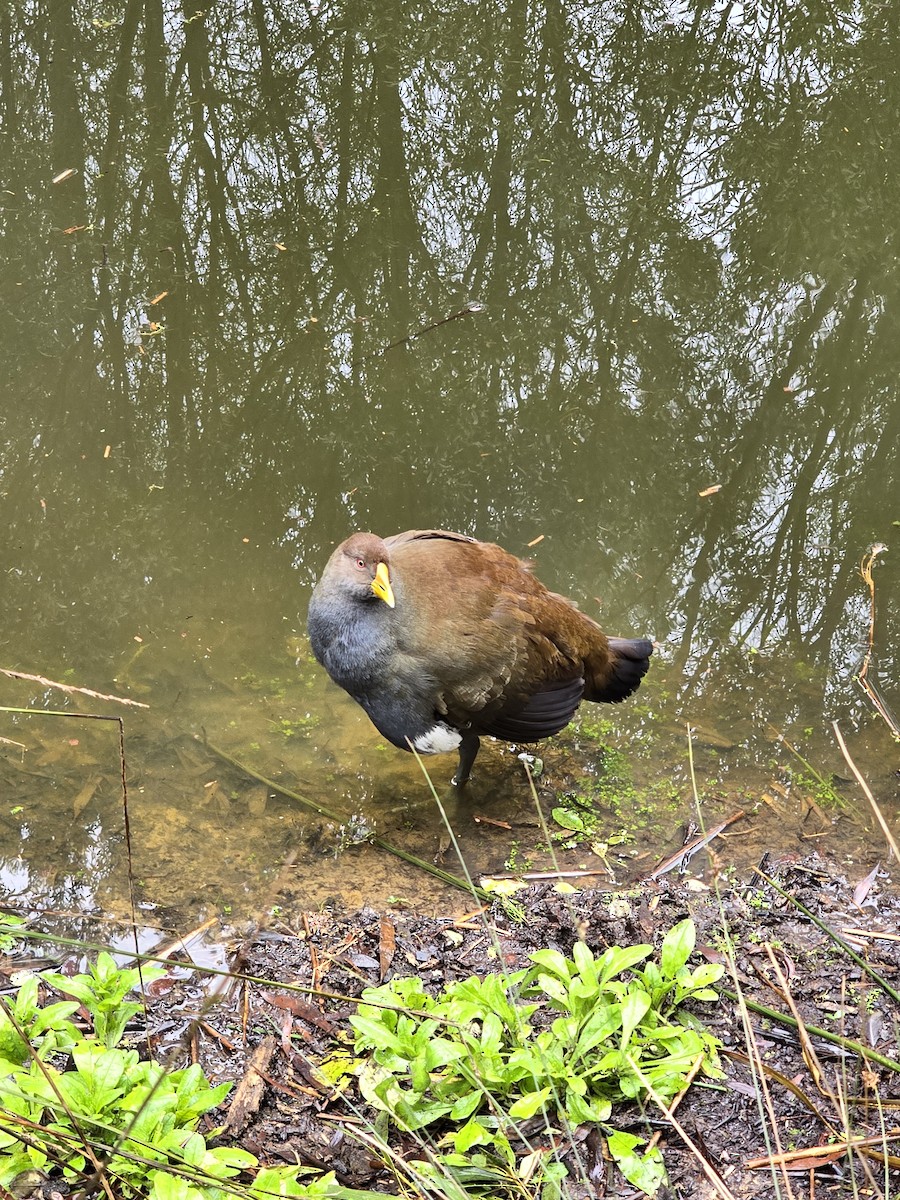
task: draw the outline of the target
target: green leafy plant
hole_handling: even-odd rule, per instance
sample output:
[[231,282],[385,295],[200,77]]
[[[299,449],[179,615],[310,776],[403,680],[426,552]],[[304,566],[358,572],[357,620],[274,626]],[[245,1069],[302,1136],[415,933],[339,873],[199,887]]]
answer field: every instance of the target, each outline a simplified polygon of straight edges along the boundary
[[0,953],[7,954],[13,949],[17,942],[22,939],[26,932],[26,919],[7,913],[0,913]]
[[99,953],[96,962],[87,973],[70,977],[54,972],[46,972],[43,976],[46,983],[63,993],[72,996],[84,1006],[90,1015],[97,1038],[109,1049],[115,1047],[121,1039],[128,1021],[143,1009],[139,1001],[126,1001],[125,997],[141,984],[142,975],[144,985],[166,974],[162,969],[144,965],[142,969],[118,967],[112,955],[104,951]]
[[80,1036],[68,1019],[79,1007],[78,1001],[61,1001],[42,1008],[39,1004],[38,980],[33,975],[24,981],[12,1001],[0,1008],[0,1076],[24,1065],[34,1053],[44,1058],[57,1050],[62,1051],[70,1050]]
[[[551,948],[533,953],[531,969],[449,984],[436,999],[428,995],[418,977],[403,978],[367,991],[352,1021],[358,1050],[372,1053],[359,1078],[361,1092],[373,1106],[388,1113],[401,1129],[413,1132],[443,1121],[450,1127],[438,1144],[450,1149],[417,1166],[427,1179],[441,1173],[471,1194],[502,1195],[522,1194],[513,1145],[518,1125],[541,1113],[544,1133],[560,1129],[568,1136],[581,1124],[596,1123],[605,1129],[610,1151],[629,1181],[651,1195],[665,1177],[658,1150],[640,1151],[640,1139],[606,1127],[615,1103],[645,1097],[648,1085],[665,1099],[678,1093],[698,1058],[705,1075],[717,1076],[716,1040],[681,1006],[688,998],[707,1001],[717,998],[711,986],[722,974],[719,965],[686,966],[696,938],[693,923],[686,919],[666,934],[658,962],[648,962],[651,946],[611,947],[596,958],[584,943],[576,943],[571,960]],[[551,1152],[531,1151],[540,1157],[529,1164],[533,1186],[557,1188],[566,1171]]]
[[[213,1087],[198,1064],[172,1072],[151,1061],[141,1061],[136,1050],[117,1047],[126,1025],[141,1006],[126,998],[139,982],[137,969],[117,967],[111,955],[103,952],[89,972],[71,978],[48,971],[44,981],[76,998],[40,1006],[38,978],[27,978],[13,999],[0,1008],[0,1190],[15,1190],[17,1178],[27,1172],[56,1170],[72,1186],[101,1166],[115,1183],[113,1191],[122,1198],[146,1197],[150,1200],[227,1200],[242,1172],[256,1176],[238,1190],[247,1196],[285,1196],[329,1200],[376,1200],[375,1194],[343,1188],[331,1173],[301,1184],[299,1177],[312,1172],[299,1167],[260,1168],[255,1156],[240,1148],[211,1146],[196,1128],[202,1116],[222,1103],[231,1086],[228,1082]],[[83,1004],[93,1023],[93,1037],[82,1036],[68,1018]],[[163,974],[158,968],[143,968],[144,982]]]

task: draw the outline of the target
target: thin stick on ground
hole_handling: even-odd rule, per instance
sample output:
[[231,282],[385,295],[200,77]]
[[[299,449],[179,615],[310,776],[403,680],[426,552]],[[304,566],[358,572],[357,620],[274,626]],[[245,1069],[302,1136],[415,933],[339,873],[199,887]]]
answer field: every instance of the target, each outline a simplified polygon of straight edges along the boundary
[[671,1108],[654,1088],[650,1081],[630,1055],[626,1055],[626,1061],[649,1095],[675,1130],[695,1159],[720,1200],[735,1200],[734,1195],[677,1118]]
[[[736,1002],[744,1034],[749,1068],[753,1079],[756,1096],[757,1108],[767,1147],[774,1143],[777,1152],[782,1150],[778,1125],[764,1069],[763,1059],[758,1046],[740,979],[717,876],[715,886],[727,944],[726,959],[729,972],[737,994],[731,993]],[[693,753],[691,726],[688,722],[687,731],[688,758],[693,798],[698,821],[703,828],[703,814],[697,784]],[[779,1173],[772,1169],[772,1181],[777,1195],[781,1195],[779,1177],[783,1181],[785,1193],[790,1200],[795,1200],[789,1175],[783,1167]],[[687,1139],[686,1143],[704,1165],[706,1174],[713,1169]],[[673,1126],[686,1139],[674,1115],[670,1115]],[[658,1105],[661,1100],[650,1090],[650,1095]],[[724,1189],[724,1182],[719,1181]]]
[[851,959],[860,967],[861,971],[876,983],[895,1003],[900,1004],[900,990],[896,989],[883,975],[879,973],[824,921],[809,909],[795,896],[779,886],[775,880],[757,867],[754,872],[784,899],[793,905],[809,920],[813,923]]

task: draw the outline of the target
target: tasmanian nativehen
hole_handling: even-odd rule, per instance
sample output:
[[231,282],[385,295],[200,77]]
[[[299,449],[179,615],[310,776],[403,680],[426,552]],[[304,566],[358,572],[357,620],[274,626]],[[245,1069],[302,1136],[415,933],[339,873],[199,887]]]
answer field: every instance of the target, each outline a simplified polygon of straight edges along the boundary
[[528,564],[499,547],[457,533],[430,530],[404,532],[384,539],[367,532],[355,533],[335,549],[311,595],[308,626],[312,650],[329,675],[363,707],[379,732],[395,746],[425,753],[460,752],[455,784],[467,782],[484,734],[519,743],[531,743],[559,732],[569,723],[582,700],[618,703],[635,691],[648,669],[652,641],[609,637],[570,601],[550,591],[534,577]]

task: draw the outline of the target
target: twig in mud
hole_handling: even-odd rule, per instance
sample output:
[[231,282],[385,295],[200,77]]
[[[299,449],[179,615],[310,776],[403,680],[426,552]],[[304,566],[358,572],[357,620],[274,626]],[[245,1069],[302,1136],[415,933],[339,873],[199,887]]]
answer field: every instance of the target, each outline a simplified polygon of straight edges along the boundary
[[[685,1082],[681,1089],[668,1105],[668,1113],[671,1118],[689,1090],[702,1065],[704,1056],[701,1052],[696,1057],[685,1078]],[[646,1148],[650,1150],[656,1147],[662,1136],[663,1130],[659,1129],[654,1132]]]
[[145,709],[149,709],[150,705],[130,699],[102,693],[86,688],[67,685],[36,675],[0,668],[0,674],[11,678],[39,684],[43,687],[50,687],[71,694],[83,695],[88,697]]
[[625,1055],[626,1060],[630,1068],[646,1090],[649,1096],[659,1108],[695,1159],[715,1193],[723,1200],[735,1200],[734,1195],[674,1114],[673,1106],[668,1106],[651,1082],[630,1055]]
[[802,1056],[820,1093],[831,1101],[834,1110],[839,1112],[840,1108],[834,1092],[827,1080],[811,1038],[797,1006],[781,967],[774,953],[771,943],[767,941],[763,945],[780,987],[781,994],[788,1005],[794,1018]]
[[820,1166],[833,1161],[849,1151],[865,1147],[882,1145],[885,1141],[900,1138],[900,1128],[864,1138],[849,1138],[822,1146],[791,1150],[780,1154],[748,1160],[745,1164],[747,1168],[751,1169],[782,1164],[789,1167],[791,1164],[812,1166],[812,1161]]
[[824,921],[805,906],[792,894],[779,886],[777,882],[758,867],[753,871],[784,899],[795,906],[802,914],[819,928],[859,966],[862,972],[870,978],[898,1004],[900,1004],[900,992],[894,987],[866,961]]
[[[753,1085],[760,1124],[767,1147],[773,1147],[777,1153],[782,1150],[780,1130],[771,1094],[764,1057],[759,1047],[756,1028],[749,1014],[756,1005],[746,996],[738,969],[734,946],[727,928],[728,923],[722,904],[721,894],[716,880],[716,888],[726,935],[726,963],[735,991],[720,987],[720,994],[735,1002],[746,1049],[746,1059]],[[785,1195],[791,1200],[795,1199],[789,1176],[782,1167],[781,1174]],[[777,1175],[773,1166],[772,1179],[776,1194],[781,1194]]]

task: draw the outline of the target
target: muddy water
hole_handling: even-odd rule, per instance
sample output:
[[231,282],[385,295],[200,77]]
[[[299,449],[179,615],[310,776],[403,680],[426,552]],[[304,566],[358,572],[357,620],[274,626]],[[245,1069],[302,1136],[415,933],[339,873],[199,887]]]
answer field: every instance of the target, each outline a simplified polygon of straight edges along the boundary
[[[118,722],[47,716],[19,717],[11,730],[21,747],[5,747],[2,770],[6,795],[16,799],[4,815],[3,886],[12,899],[63,914],[127,914],[133,886],[142,922],[182,930],[213,914],[231,929],[272,913],[281,918],[326,904],[405,903],[421,911],[465,911],[468,898],[365,840],[370,832],[455,874],[464,874],[428,784],[415,760],[381,741],[361,711],[326,680],[305,655],[295,665],[287,652],[306,651],[301,639],[289,639],[281,674],[242,671],[242,655],[212,626],[204,632],[202,659],[183,646],[145,650],[127,668],[131,694],[153,698],[149,710],[124,711],[127,790],[122,798]],[[746,868],[768,851],[803,854],[813,847],[861,877],[884,855],[880,837],[845,764],[823,730],[800,733],[788,749],[768,707],[753,715],[741,704],[684,702],[670,687],[679,675],[663,658],[636,703],[611,712],[590,706],[565,734],[540,747],[543,770],[535,783],[543,804],[536,805],[517,747],[487,741],[472,785],[464,792],[450,787],[451,757],[429,759],[432,782],[474,881],[538,870],[589,871],[585,883],[624,884],[645,875],[686,839],[742,812],[746,814],[688,864],[690,873],[708,880],[710,869]],[[895,780],[880,771],[892,748],[880,724],[872,720],[851,738],[854,756],[878,795],[890,797]],[[233,672],[231,686],[211,686],[212,674]],[[130,870],[123,817],[126,801],[130,825]],[[172,679],[167,695],[154,683],[161,675]],[[115,708],[97,701],[84,711]]]
[[[450,760],[432,760],[434,782],[473,876],[558,863],[627,882],[679,846],[688,823],[708,826],[745,812],[712,847],[719,867],[816,847],[863,875],[885,851],[830,726],[837,719],[889,822],[898,823],[897,750],[888,721],[898,705],[900,341],[896,336],[898,192],[884,170],[900,131],[895,31],[885,13],[832,12],[834,27],[759,28],[727,4],[621,19],[607,8],[386,10],[363,16],[329,3],[302,17],[269,4],[254,23],[213,9],[187,21],[166,1],[145,29],[111,12],[88,25],[12,14],[3,86],[2,347],[0,666],[147,704],[138,710],[37,683],[3,679],[0,700],[12,709],[0,722],[0,880],[11,898],[47,912],[122,914],[133,894],[145,919],[184,929],[213,913],[238,924],[262,912],[396,899],[435,910],[467,899],[359,838],[370,832],[458,872],[454,849],[417,763],[387,746],[310,660],[303,632],[309,590],[332,546],[354,528],[448,527],[504,543],[615,633],[654,636],[660,649],[638,698],[585,721],[542,749],[543,827],[515,751],[488,746],[468,792],[449,791]],[[122,715],[132,853],[126,853],[118,724],[49,712]],[[889,718],[879,715],[854,681],[871,640],[870,676]],[[879,543],[871,577],[876,607],[858,564]]]

